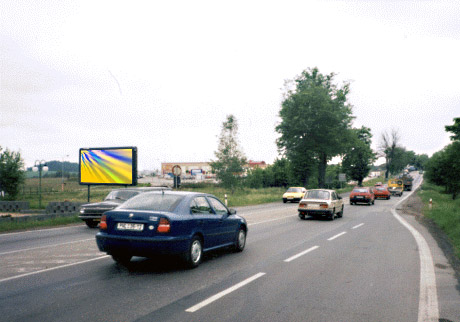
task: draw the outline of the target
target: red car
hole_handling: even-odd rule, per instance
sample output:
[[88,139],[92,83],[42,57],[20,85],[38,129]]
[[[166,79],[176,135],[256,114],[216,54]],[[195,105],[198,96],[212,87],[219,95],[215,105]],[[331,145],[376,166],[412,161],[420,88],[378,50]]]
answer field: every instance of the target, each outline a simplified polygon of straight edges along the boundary
[[389,200],[391,196],[391,194],[386,187],[380,186],[378,186],[373,189],[375,199],[379,198],[383,198]]
[[350,194],[350,205],[353,205],[357,203],[366,203],[370,205],[373,205],[375,200],[375,196],[372,189],[369,187],[355,187],[351,193]]

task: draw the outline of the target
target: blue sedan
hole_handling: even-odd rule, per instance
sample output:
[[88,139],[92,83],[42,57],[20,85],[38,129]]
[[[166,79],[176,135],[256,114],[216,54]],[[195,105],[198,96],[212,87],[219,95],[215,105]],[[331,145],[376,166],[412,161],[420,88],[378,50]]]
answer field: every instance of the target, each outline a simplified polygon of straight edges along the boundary
[[106,212],[101,218],[100,229],[96,236],[97,243],[99,250],[111,255],[114,260],[121,263],[128,263],[133,256],[152,257],[162,254],[181,255],[188,267],[193,268],[199,265],[205,252],[224,247],[232,247],[235,251],[242,252],[245,246],[248,227],[245,219],[236,215],[235,209],[229,209],[217,198],[210,194],[190,192],[164,191],[159,192],[155,191],[141,194],[130,199],[114,210]]

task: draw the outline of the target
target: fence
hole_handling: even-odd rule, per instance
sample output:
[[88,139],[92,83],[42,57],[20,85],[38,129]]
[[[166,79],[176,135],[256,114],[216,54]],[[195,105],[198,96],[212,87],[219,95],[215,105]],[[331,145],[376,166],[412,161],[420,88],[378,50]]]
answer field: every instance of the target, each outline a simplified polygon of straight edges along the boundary
[[[23,187],[22,190],[23,195],[38,195],[40,192],[38,187]],[[43,194],[47,194],[56,193],[60,191],[57,189],[52,188],[48,187],[42,187],[41,192]]]

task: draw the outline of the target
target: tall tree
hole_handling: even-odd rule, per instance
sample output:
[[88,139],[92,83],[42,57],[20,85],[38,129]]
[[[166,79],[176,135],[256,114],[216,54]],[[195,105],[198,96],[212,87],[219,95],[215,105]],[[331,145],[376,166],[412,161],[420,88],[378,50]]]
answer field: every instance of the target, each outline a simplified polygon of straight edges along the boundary
[[353,118],[351,108],[347,101],[347,96],[349,92],[349,83],[344,83],[342,87],[338,87],[333,83],[335,74],[322,75],[317,68],[304,70],[294,81],[296,89],[288,90],[279,113],[281,121],[276,127],[276,131],[281,134],[277,141],[279,151],[291,161],[294,169],[299,169],[306,187],[309,177],[312,173],[314,164],[318,166],[318,187],[324,187],[327,162],[346,151],[346,143],[350,138],[351,122]]
[[364,127],[364,126],[359,129],[353,129],[354,137],[350,150],[345,155],[342,162],[342,168],[349,178],[357,181],[359,186],[361,186],[364,178],[369,174],[373,163],[376,159],[375,154],[371,147],[371,140],[372,136],[370,128]]
[[14,152],[7,149],[3,152],[0,146],[0,192],[2,191],[6,192],[5,198],[8,200],[15,200],[19,194],[20,186],[25,180],[24,163],[19,152]]
[[391,170],[392,164],[395,160],[396,155],[397,151],[395,150],[399,147],[400,141],[400,136],[397,130],[393,129],[390,134],[386,131],[382,133],[381,139],[379,147],[380,156],[384,157],[386,161],[386,165],[385,178],[388,179]]
[[454,200],[460,192],[460,118],[454,118],[454,125],[448,126],[445,127],[446,131],[455,134],[450,138],[453,142],[442,150],[434,154],[427,163],[427,178],[434,183],[445,187],[447,192],[451,193]]
[[232,115],[228,115],[226,120],[222,125],[221,136],[220,134],[218,149],[215,153],[217,160],[211,162],[210,164],[218,179],[225,188],[231,189],[233,194],[235,189],[240,183],[240,178],[244,171],[244,166],[247,162],[244,154],[240,151],[237,137],[238,131],[238,126],[236,118]]
[[450,126],[445,126],[445,130],[454,134],[454,135],[450,137],[452,141],[460,141],[460,118],[454,118],[454,124]]
[[416,163],[415,162],[414,160],[415,154],[413,151],[408,151],[403,147],[398,146],[394,150],[392,161],[390,165],[390,173],[395,174],[403,171],[403,170],[407,165]]
[[455,141],[442,150],[434,154],[427,163],[426,167],[427,169],[427,179],[438,185],[445,187],[447,192],[451,193],[454,200],[460,192],[460,141]]

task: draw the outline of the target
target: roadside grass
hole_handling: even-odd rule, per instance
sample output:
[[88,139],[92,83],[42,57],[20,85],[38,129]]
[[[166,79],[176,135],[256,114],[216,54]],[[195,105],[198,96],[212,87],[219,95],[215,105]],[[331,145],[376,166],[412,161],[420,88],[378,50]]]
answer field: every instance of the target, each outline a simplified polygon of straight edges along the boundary
[[213,194],[214,195],[223,201],[225,201],[225,194],[227,194],[228,207],[235,207],[253,205],[281,201],[283,193],[287,190],[285,188],[277,187],[254,189],[249,188],[237,189],[232,193],[226,189],[213,185],[197,185],[189,186],[185,185],[180,188],[181,191],[193,191]]
[[[423,212],[424,216],[430,218],[446,233],[453,245],[455,250],[455,255],[460,259],[460,197],[453,201],[451,194],[445,193],[444,188],[425,182],[424,182],[421,189],[418,193],[424,204]],[[429,209],[429,202],[432,198],[432,209]]]
[[[64,181],[67,183],[62,191],[62,182],[61,178],[42,178],[42,195],[41,208],[39,206],[39,196],[38,189],[39,183],[38,178],[27,178],[25,184],[20,191],[18,201],[28,201],[31,209],[41,209],[45,209],[49,202],[61,202],[65,201],[87,203],[88,201],[88,187],[75,181]],[[118,188],[115,186],[95,186],[90,186],[90,202],[95,202],[102,201],[112,189]],[[141,184],[137,186],[145,186],[145,184]]]
[[50,227],[68,225],[76,223],[82,223],[81,218],[80,220],[76,214],[75,216],[63,217],[58,217],[50,219],[42,220],[30,220],[22,222],[13,222],[15,221],[7,222],[4,221],[0,223],[0,232],[13,231],[28,230],[32,229]]

